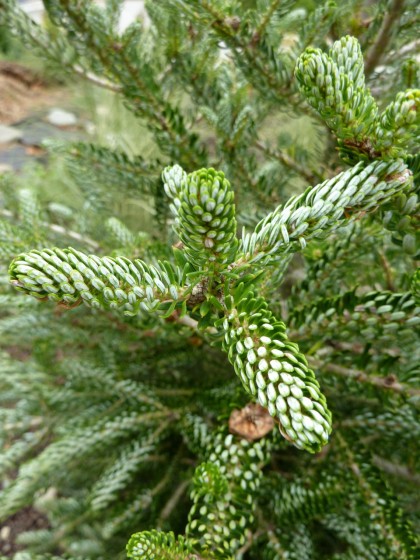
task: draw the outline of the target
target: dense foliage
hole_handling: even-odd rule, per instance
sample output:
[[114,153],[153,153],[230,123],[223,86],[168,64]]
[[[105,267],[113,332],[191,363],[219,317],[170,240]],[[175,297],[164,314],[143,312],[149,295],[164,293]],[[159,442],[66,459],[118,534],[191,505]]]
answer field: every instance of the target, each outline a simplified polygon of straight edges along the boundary
[[[49,143],[50,151],[66,161],[78,193],[67,205],[39,197],[29,184],[22,190],[11,175],[1,176],[0,207],[0,299],[1,473],[0,518],[4,521],[30,504],[47,516],[48,528],[20,535],[24,550],[15,560],[72,559],[248,559],[415,560],[420,554],[414,534],[420,525],[417,501],[419,372],[418,339],[420,276],[416,271],[418,215],[419,72],[415,56],[416,1],[315,3],[272,0],[148,1],[149,24],[135,23],[118,32],[118,0],[109,0],[103,9],[88,0],[43,0],[49,20],[43,27],[33,23],[12,0],[0,0],[1,20],[33,50],[70,75],[75,74],[121,96],[130,112],[146,126],[156,154],[152,159],[85,142]],[[152,233],[127,228],[118,201],[123,197],[153,205],[155,225]]]

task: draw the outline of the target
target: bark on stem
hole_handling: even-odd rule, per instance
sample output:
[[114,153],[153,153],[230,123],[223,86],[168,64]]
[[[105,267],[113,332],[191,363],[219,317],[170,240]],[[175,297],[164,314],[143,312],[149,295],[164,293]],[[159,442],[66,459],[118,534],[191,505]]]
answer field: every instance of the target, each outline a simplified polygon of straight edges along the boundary
[[365,68],[365,76],[367,77],[371,75],[375,68],[379,63],[386,50],[386,48],[390,41],[392,35],[391,30],[393,26],[399,18],[404,8],[404,0],[391,0],[389,8],[384,17],[381,26],[374,42],[368,52],[366,57]]
[[309,361],[311,367],[323,370],[329,373],[354,380],[363,383],[369,384],[378,387],[382,389],[394,391],[394,392],[411,396],[420,396],[420,390],[409,387],[400,383],[395,376],[391,374],[385,377],[377,376],[371,376],[362,371],[351,369],[335,364],[328,363],[326,364],[321,361],[311,358]]

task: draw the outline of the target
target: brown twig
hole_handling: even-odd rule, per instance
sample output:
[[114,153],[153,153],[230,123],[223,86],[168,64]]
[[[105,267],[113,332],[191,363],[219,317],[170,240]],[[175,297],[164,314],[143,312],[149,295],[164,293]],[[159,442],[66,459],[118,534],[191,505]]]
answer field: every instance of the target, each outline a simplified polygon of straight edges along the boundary
[[104,89],[107,89],[114,92],[119,93],[124,89],[119,85],[108,81],[96,75],[91,72],[84,70],[81,66],[75,65],[72,69],[76,74],[80,76],[84,79]]
[[382,251],[378,252],[381,263],[385,272],[387,287],[390,291],[395,291],[395,286],[393,280],[391,267],[385,255]]
[[382,58],[391,39],[392,34],[391,31],[393,26],[398,20],[404,8],[404,0],[392,0],[388,10],[385,14],[380,28],[374,42],[367,53],[365,65],[365,73],[366,77],[370,76]]
[[420,474],[411,471],[407,466],[403,465],[396,464],[380,456],[374,455],[373,458],[373,463],[380,469],[398,478],[402,478],[414,483],[416,486],[420,486]]
[[297,162],[288,154],[282,151],[274,150],[267,146],[261,141],[257,141],[255,145],[258,149],[270,157],[279,161],[285,166],[294,171],[300,175],[311,185],[319,180],[323,180],[322,175],[314,170],[308,169],[301,165]]
[[191,481],[185,480],[179,484],[167,502],[162,510],[161,514],[157,523],[157,528],[162,527],[164,521],[168,519],[186,490]]
[[394,391],[394,392],[411,396],[420,396],[420,390],[409,387],[400,383],[396,377],[391,374],[385,377],[377,376],[371,376],[360,370],[350,369],[336,364],[324,363],[315,359],[311,358],[309,359],[311,367],[323,370],[336,375],[357,381],[361,383],[369,384],[377,387],[381,389]]

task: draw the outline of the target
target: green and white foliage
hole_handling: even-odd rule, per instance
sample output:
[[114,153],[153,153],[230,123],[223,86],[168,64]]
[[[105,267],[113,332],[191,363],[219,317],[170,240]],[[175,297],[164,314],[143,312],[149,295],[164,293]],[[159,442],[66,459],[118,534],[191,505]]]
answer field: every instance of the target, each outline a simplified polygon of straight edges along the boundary
[[296,75],[301,89],[311,106],[317,110],[337,136],[344,141],[352,140],[361,142],[365,138],[369,137],[369,133],[377,116],[377,107],[374,100],[365,87],[363,60],[359,44],[354,37],[346,37],[335,43],[326,55],[319,49],[308,48],[298,60],[296,67]]
[[[200,558],[212,559],[214,558],[227,559],[233,558],[240,547],[244,545],[248,534],[254,523],[253,513],[256,507],[255,497],[258,492],[263,477],[262,468],[268,463],[274,444],[269,438],[256,442],[249,442],[224,432],[215,433],[207,430],[203,433],[198,419],[188,418],[186,430],[192,432],[195,443],[201,442],[201,452],[204,460],[195,470],[191,495],[192,503],[185,532],[187,538],[180,536],[176,542],[172,533],[154,532],[144,532],[133,535],[127,547],[130,558],[166,558],[165,553],[173,555],[167,558],[191,559]],[[198,552],[196,557],[191,551]]]
[[420,90],[408,90],[397,94],[396,99],[392,102],[380,113],[377,105],[365,83],[363,59],[359,44],[356,38],[347,36],[335,42],[327,54],[318,49],[308,48],[298,60],[295,73],[298,80],[300,89],[312,107],[317,110],[337,137],[342,154],[346,160],[363,158],[369,160],[379,157],[387,159],[406,155],[406,150],[414,135],[418,138],[420,123],[419,105],[420,101]]
[[313,558],[314,548],[313,542],[307,529],[302,523],[289,528],[287,532],[281,529],[273,530],[268,530],[268,541],[263,552],[263,560],[309,560]]
[[207,446],[211,449],[206,460],[196,469],[193,480],[193,489],[191,494],[192,504],[186,529],[187,536],[195,542],[199,550],[213,558],[227,559],[234,557],[238,549],[245,544],[247,533],[254,523],[255,498],[263,476],[261,468],[269,461],[272,444],[268,438],[261,441],[251,443],[244,439],[235,438],[232,434],[220,433],[209,438]]
[[232,307],[228,316],[224,321],[225,336],[224,345],[239,377],[247,392],[280,421],[280,431],[289,441],[293,441],[296,447],[313,452],[319,451],[327,442],[331,427],[331,414],[327,407],[325,397],[321,392],[313,371],[309,369],[305,357],[300,353],[297,345],[289,341],[285,333],[286,328],[284,323],[275,319],[262,298],[254,298],[252,293],[240,299],[240,287],[237,291],[237,302]]
[[[305,324],[322,326],[333,329],[337,327],[337,323],[332,324],[333,320],[341,320],[347,324],[347,328],[351,328],[355,330],[360,330],[361,335],[373,340],[378,338],[380,325],[384,328],[384,333],[396,332],[399,328],[414,327],[420,322],[419,313],[420,309],[416,305],[413,295],[409,292],[401,293],[389,292],[370,292],[358,297],[353,290],[330,299],[322,299],[308,307],[302,307],[294,309],[290,321],[291,325],[300,325],[303,329]],[[369,326],[364,330],[362,329],[365,325]],[[366,323],[368,316],[370,320]],[[323,322],[328,318],[326,324]]]
[[385,203],[401,191],[410,191],[412,183],[412,174],[400,159],[389,163],[379,161],[365,166],[361,163],[329,180],[312,188],[308,188],[303,194],[291,197],[285,205],[277,208],[257,225],[254,232],[243,237],[241,247],[246,261],[253,263],[272,264],[284,258],[287,253],[296,251],[306,247],[307,240],[326,236],[345,223],[357,218],[361,214],[372,210],[379,204]]
[[181,537],[176,541],[173,533],[166,533],[155,531],[133,534],[127,545],[127,551],[128,557],[137,560],[155,560],[159,559],[166,560],[193,560],[197,558],[195,555],[191,554],[191,547],[188,542]]
[[233,202],[233,192],[229,183],[222,172],[217,172],[213,169],[203,169],[188,175],[178,166],[166,169],[163,173],[163,179],[165,183],[165,190],[173,201],[172,211],[175,215],[177,232],[190,262],[198,268],[218,267],[229,264],[234,260],[237,246],[235,210]]
[[[45,0],[48,22],[38,25],[24,14],[15,0],[0,0],[0,20],[35,54],[43,57],[57,74],[88,80],[124,105],[131,141],[126,143],[124,126],[101,143],[49,141],[49,165],[0,177],[0,469],[1,477],[0,522],[6,526],[30,507],[45,517],[45,528],[20,535],[21,549],[13,560],[102,560],[147,559],[212,560],[417,559],[420,555],[413,535],[420,530],[418,499],[419,310],[418,231],[418,74],[415,0],[296,2],[292,0],[147,1],[148,20],[119,31],[117,23],[122,1]],[[260,421],[272,431],[255,437]]]
[[[82,301],[92,308],[119,309],[128,314],[136,314],[140,308],[147,310],[157,310],[166,307],[165,312],[171,314],[176,304],[183,298],[179,296],[177,289],[182,282],[184,274],[180,269],[174,268],[168,263],[159,263],[155,266],[146,264],[139,260],[132,262],[125,258],[117,258],[89,256],[73,249],[33,251],[15,260],[10,270],[11,277],[17,288],[41,299],[46,298],[65,306],[78,305]],[[170,307],[164,304],[172,299]]]

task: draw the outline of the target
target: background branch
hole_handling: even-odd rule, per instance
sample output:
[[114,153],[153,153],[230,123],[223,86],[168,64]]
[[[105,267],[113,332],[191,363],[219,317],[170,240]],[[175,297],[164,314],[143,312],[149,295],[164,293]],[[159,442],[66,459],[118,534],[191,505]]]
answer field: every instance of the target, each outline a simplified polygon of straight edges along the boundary
[[404,0],[392,0],[389,8],[384,17],[375,41],[372,45],[367,54],[365,64],[365,73],[366,77],[369,77],[381,60],[392,37],[392,28],[398,20],[402,13],[404,8]]

